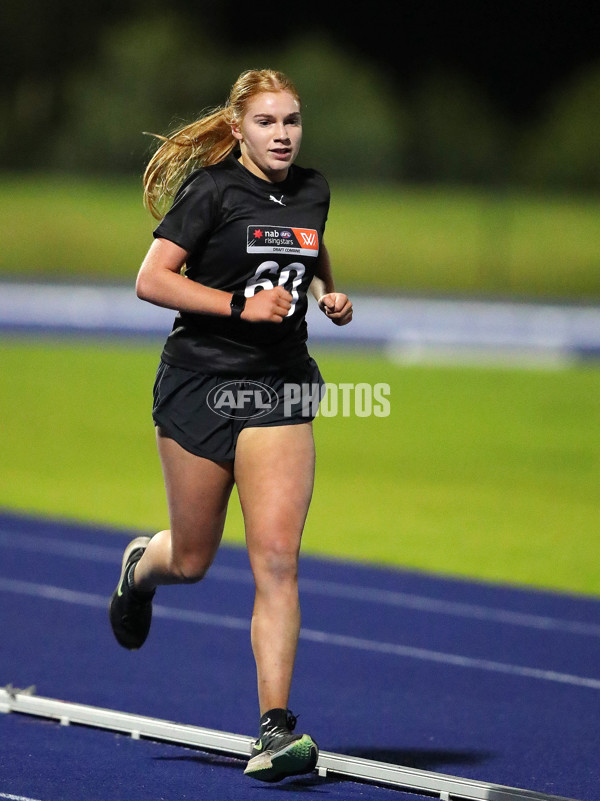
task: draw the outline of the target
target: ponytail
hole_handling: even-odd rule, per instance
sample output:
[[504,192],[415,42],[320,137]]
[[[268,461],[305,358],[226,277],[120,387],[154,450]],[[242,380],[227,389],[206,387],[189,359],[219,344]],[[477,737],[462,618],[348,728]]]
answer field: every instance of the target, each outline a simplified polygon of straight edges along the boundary
[[161,219],[163,215],[162,209],[168,200],[172,198],[183,181],[196,168],[215,164],[223,160],[234,150],[238,143],[231,131],[232,124],[241,122],[248,102],[256,95],[262,92],[288,91],[300,102],[297,90],[288,78],[282,73],[271,70],[250,70],[241,74],[233,86],[227,103],[207,114],[197,121],[188,124],[166,137],[154,134],[162,143],[148,164],[143,177],[144,203],[155,218]]

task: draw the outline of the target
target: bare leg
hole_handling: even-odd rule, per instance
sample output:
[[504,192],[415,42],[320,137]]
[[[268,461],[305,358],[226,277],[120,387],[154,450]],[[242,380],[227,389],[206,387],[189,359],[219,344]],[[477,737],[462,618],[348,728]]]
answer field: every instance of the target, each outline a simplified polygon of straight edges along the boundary
[[247,545],[256,588],[251,631],[252,644],[257,670],[258,691],[261,715],[271,708],[287,708],[300,625],[297,572],[301,537],[313,490],[315,455],[311,423],[296,425],[245,429],[239,437],[236,451],[235,476],[245,521]]
[[135,587],[142,591],[149,591],[158,585],[183,583],[199,581],[207,571],[215,556],[221,540],[229,498],[233,484],[233,469],[231,463],[218,463],[191,454],[171,439],[164,437],[157,429],[157,440],[166,488],[171,528],[160,532],[152,538],[144,554],[136,566],[134,575]]

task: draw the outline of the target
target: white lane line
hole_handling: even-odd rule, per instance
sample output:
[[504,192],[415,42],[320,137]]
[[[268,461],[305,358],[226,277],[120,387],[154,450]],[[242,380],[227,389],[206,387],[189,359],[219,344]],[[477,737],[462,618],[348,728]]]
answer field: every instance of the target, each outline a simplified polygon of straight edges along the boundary
[[[600,624],[569,620],[461,602],[454,602],[413,594],[300,577],[301,592],[328,597],[381,604],[424,612],[506,624],[547,631],[561,631],[577,635],[600,637]],[[16,535],[12,532],[0,529],[0,546],[42,553],[46,553],[97,562],[120,564],[123,549],[107,546],[101,546],[23,534]],[[252,572],[242,569],[218,565],[213,565],[208,575],[209,578],[245,584],[253,584]]]
[[[460,667],[509,674],[521,677],[553,682],[591,689],[600,690],[600,679],[505,663],[391,643],[302,628],[300,638],[311,642],[376,653],[380,653]],[[101,595],[71,590],[65,588],[5,578],[0,577],[0,591],[5,591],[96,608],[107,609],[107,598]],[[173,608],[153,604],[154,616],[174,620],[240,630],[250,630],[249,621],[241,618]]]
[[39,800],[27,797],[16,795],[4,793],[0,792],[0,799],[7,799],[10,801],[37,801]]
[[[462,602],[453,602],[415,594],[350,585],[329,581],[301,578],[300,583],[302,591],[329,597],[358,601],[362,601],[399,607],[425,612],[501,623],[542,630],[556,630],[580,635],[600,637],[600,625],[581,621],[574,621],[527,613],[516,612],[509,610]],[[226,572],[231,580],[241,580],[232,575],[233,568],[221,568],[217,566],[223,579]]]
[[473,669],[477,669],[548,681],[600,690],[600,679],[579,676],[553,671],[470,657],[391,643],[374,641],[357,637],[329,633],[306,629],[302,629],[301,638],[314,642],[367,651],[393,655]]
[[0,547],[76,558],[89,561],[112,563],[116,561],[121,562],[123,548],[100,546],[48,537],[25,534],[21,532],[16,533],[8,529],[0,528]]
[[[109,598],[101,595],[68,589],[61,587],[0,577],[0,591],[4,591],[64,602],[75,605],[97,608],[108,609]],[[249,622],[241,618],[162,606],[158,604],[153,604],[153,616],[179,621],[237,629],[249,630]]]

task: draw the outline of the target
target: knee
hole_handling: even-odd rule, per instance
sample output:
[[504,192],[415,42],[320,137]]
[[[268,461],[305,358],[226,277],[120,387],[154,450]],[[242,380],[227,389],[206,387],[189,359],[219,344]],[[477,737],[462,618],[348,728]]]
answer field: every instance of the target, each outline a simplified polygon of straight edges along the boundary
[[260,548],[257,558],[253,560],[256,568],[255,573],[268,580],[279,582],[296,582],[298,573],[298,548],[291,546],[285,538],[274,538]]
[[197,583],[204,578],[212,562],[199,554],[191,553],[184,554],[173,554],[172,561],[172,572],[177,578],[180,583],[189,584]]

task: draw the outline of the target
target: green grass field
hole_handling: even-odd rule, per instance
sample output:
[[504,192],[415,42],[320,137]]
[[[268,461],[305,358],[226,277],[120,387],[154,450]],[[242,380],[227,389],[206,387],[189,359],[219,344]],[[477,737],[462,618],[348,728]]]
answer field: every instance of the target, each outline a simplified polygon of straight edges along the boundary
[[[469,189],[394,187],[355,188],[332,185],[333,201],[326,236],[340,284],[345,287],[365,287],[399,291],[471,294],[515,294],[529,297],[600,298],[600,198],[559,196],[552,197]],[[3,210],[0,220],[0,274],[26,278],[95,279],[132,282],[151,239],[154,220],[142,207],[140,181],[5,174],[0,182],[0,200]]]
[[[600,368],[590,366],[553,371],[399,366],[372,354],[315,353],[328,382],[388,382],[391,388],[390,417],[318,417],[314,424],[318,450],[317,483],[305,535],[305,551],[468,577],[600,595],[600,553],[598,488],[600,484]],[[2,473],[0,507],[125,527],[154,530],[167,524],[165,501],[150,414],[151,389],[161,343],[70,342],[66,341],[5,342],[0,346],[2,433]],[[225,539],[233,543],[243,542],[242,519],[236,499],[232,500]]]

